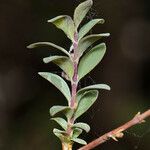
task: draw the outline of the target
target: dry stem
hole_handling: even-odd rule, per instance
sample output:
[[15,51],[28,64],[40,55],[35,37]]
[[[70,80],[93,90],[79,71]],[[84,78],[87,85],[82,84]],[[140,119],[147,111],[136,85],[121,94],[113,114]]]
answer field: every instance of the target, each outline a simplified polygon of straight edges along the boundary
[[88,144],[78,149],[79,150],[90,150],[103,143],[112,138],[113,140],[118,141],[117,138],[122,138],[123,136],[123,131],[124,131],[133,126],[137,124],[139,124],[145,122],[145,120],[144,119],[148,117],[150,117],[150,109],[144,112],[145,113],[140,114],[140,112],[135,115],[135,117],[128,122],[117,128],[101,136]]

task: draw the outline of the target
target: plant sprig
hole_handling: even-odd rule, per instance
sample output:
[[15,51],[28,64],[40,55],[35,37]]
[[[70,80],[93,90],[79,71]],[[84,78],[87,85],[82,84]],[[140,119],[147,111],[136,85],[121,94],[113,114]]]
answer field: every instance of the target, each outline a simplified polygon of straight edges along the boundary
[[[108,37],[109,33],[87,35],[90,30],[97,24],[103,24],[105,19],[94,19],[89,22],[79,29],[80,24],[87,14],[93,4],[93,0],[87,0],[82,3],[75,9],[73,19],[69,15],[64,15],[58,16],[52,19],[48,20],[48,22],[54,24],[58,28],[62,30],[72,42],[72,44],[69,50],[67,50],[57,45],[50,42],[40,42],[29,45],[28,48],[35,48],[41,46],[51,46],[62,52],[65,55],[56,55],[47,57],[43,59],[44,63],[48,63],[52,62],[57,65],[62,69],[63,73],[63,77],[49,72],[39,72],[39,75],[47,80],[60,90],[65,97],[68,103],[68,106],[54,106],[50,108],[50,115],[53,117],[50,119],[58,123],[62,129],[54,129],[53,132],[61,141],[64,149],[71,150],[74,142],[85,145],[87,143],[83,139],[79,138],[80,134],[84,131],[89,132],[91,127],[87,124],[82,122],[77,122],[77,119],[89,109],[93,105],[97,98],[99,93],[100,89],[110,90],[109,86],[105,84],[97,84],[82,88],[78,90],[78,84],[80,80],[95,68],[99,63],[102,59],[106,51],[106,47],[105,43],[101,43],[91,48],[92,44],[104,37]],[[70,81],[71,85],[70,86],[66,83],[66,79]],[[63,113],[65,117],[62,116]],[[60,115],[62,117],[57,117]]]

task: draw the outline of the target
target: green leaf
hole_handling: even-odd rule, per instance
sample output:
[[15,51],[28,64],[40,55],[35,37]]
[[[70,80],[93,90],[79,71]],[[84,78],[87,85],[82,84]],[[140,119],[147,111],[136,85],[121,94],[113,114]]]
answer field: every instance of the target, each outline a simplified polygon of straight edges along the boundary
[[77,143],[84,145],[88,144],[87,143],[85,140],[78,138],[72,138],[71,140]]
[[47,72],[39,72],[38,74],[50,82],[61,91],[68,101],[69,102],[71,98],[70,90],[66,82],[59,76],[55,74]]
[[67,37],[73,41],[74,37],[75,29],[74,23],[71,17],[66,15],[60,15],[62,16],[58,16],[52,19],[48,20],[48,22],[52,23],[58,28],[64,31],[64,32],[67,36]]
[[102,38],[103,37],[107,37],[111,34],[107,33],[104,33],[100,34],[95,34],[89,35],[83,38],[79,41],[78,49],[79,53],[79,56],[83,56],[82,55],[85,51],[86,50],[95,42]]
[[77,6],[74,12],[74,20],[76,28],[78,28],[78,27],[81,22],[85,17],[88,12],[93,4],[93,1],[92,0],[88,0],[78,5],[78,8]]
[[67,130],[67,123],[65,119],[58,117],[54,118],[51,118],[51,120],[53,120],[57,122],[64,130]]
[[54,127],[53,132],[62,142],[64,140],[65,136],[62,134],[66,134],[64,133],[66,132],[55,128]]
[[69,111],[71,109],[67,106],[54,106],[50,108],[50,115],[53,116],[60,112]]
[[87,92],[85,92],[85,93],[81,98],[81,99],[77,101],[79,101],[78,106],[74,115],[75,119],[76,119],[82,115],[84,113],[93,105],[96,100],[98,96],[98,91],[96,90],[91,90]]
[[62,70],[66,73],[70,80],[72,79],[74,73],[73,64],[69,57],[63,56],[49,56],[51,57],[47,57],[42,60],[46,63],[52,62],[59,66]]
[[90,21],[86,24],[80,29],[79,33],[78,37],[79,36],[78,40],[79,40],[85,36],[95,25],[99,23],[103,24],[104,23],[104,19],[94,19]]
[[105,43],[101,43],[103,44],[100,44],[91,49],[91,50],[82,57],[79,63],[79,64],[78,70],[79,80],[85,76],[87,74],[98,65],[98,64],[102,59],[106,51],[106,47]]
[[52,116],[56,115],[56,114],[61,112],[65,115],[67,119],[71,118],[74,112],[71,108],[70,110],[70,107],[66,106],[54,106],[50,108],[50,115]]
[[78,128],[74,128],[73,131],[73,133],[72,138],[76,138],[82,133],[82,129]]
[[30,49],[39,47],[44,46],[51,46],[59,50],[64,53],[70,57],[70,54],[67,52],[68,51],[63,48],[53,43],[49,42],[39,42],[31,44],[28,46],[26,47]]
[[91,85],[83,88],[79,90],[77,94],[83,93],[88,90],[93,90],[91,89],[95,90],[93,89],[99,89],[110,90],[110,86],[109,86],[106,84],[94,84],[96,85]]
[[79,128],[85,130],[87,132],[91,131],[90,130],[90,126],[89,125],[85,123],[79,122],[80,123],[75,123],[73,126],[73,128]]
[[104,84],[94,84],[96,85],[91,85],[83,88],[78,91],[77,94],[77,100],[81,100],[80,99],[85,92],[89,90],[96,90],[101,89],[110,90],[110,87],[108,85]]

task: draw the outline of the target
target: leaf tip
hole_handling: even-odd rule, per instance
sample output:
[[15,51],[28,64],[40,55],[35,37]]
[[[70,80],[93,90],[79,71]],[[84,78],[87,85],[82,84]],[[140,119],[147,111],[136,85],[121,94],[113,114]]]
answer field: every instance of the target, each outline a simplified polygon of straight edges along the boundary
[[31,49],[35,47],[31,44],[26,47],[29,49]]
[[39,75],[42,75],[42,72],[38,72]]
[[51,23],[51,20],[47,20],[47,23]]
[[105,33],[104,36],[108,37],[109,35],[110,37],[110,33]]
[[86,1],[91,7],[93,4],[93,0],[88,0]]
[[100,19],[99,23],[104,24],[105,22],[105,20],[104,19]]
[[45,63],[49,63],[48,62],[47,58],[43,58],[43,62]]
[[38,74],[44,78],[47,78],[47,74],[43,72],[38,72]]
[[108,84],[107,86],[107,90],[110,91],[111,89],[111,88]]

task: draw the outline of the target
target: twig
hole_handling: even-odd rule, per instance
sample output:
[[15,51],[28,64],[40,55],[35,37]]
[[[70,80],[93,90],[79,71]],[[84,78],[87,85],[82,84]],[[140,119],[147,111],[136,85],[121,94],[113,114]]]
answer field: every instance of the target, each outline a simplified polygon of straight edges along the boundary
[[133,126],[137,124],[139,124],[145,122],[145,120],[144,119],[148,117],[150,117],[150,109],[144,112],[145,113],[140,114],[140,112],[137,113],[133,119],[119,127],[101,136],[88,144],[78,149],[79,150],[90,150],[103,143],[112,138],[113,140],[118,141],[117,138],[122,138],[124,134],[123,135],[123,131],[124,131]]
[[[78,84],[78,58],[79,60],[77,51],[78,45],[78,33],[76,33],[75,32],[73,45],[70,52],[72,52],[72,51],[73,50],[72,57],[72,59],[71,57],[74,68],[74,74],[71,81],[71,92],[72,90],[71,98],[69,106],[73,111],[73,113],[76,109],[77,105],[76,97]],[[72,127],[73,125],[75,120],[73,115],[72,117],[68,119],[67,129],[66,131],[69,137],[70,136],[71,138],[73,131]],[[69,142],[71,143],[62,143],[62,150],[72,150],[72,146],[73,142]]]

